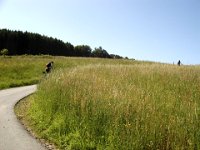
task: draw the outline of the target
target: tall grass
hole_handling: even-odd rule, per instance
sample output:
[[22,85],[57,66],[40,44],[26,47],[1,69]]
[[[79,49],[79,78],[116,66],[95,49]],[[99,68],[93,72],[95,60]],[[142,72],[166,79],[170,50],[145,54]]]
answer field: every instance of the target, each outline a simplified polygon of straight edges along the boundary
[[153,64],[143,64],[91,65],[56,71],[41,83],[37,93],[32,98],[32,105],[29,111],[30,118],[33,125],[42,138],[45,138],[55,143],[59,148],[64,149],[117,149],[121,150],[144,149],[200,149],[200,124],[199,120],[200,112],[200,67],[179,67],[171,65]]
[[[71,68],[77,66],[83,66],[89,64],[104,64],[109,63],[130,64],[130,61],[124,60],[120,60],[116,62],[115,60],[107,59],[78,58],[62,57],[58,57],[45,55],[41,56],[33,56],[26,55],[22,56],[12,56],[1,57],[0,55],[0,80],[1,78],[0,85],[0,89],[11,87],[34,84],[39,83],[39,82],[44,76],[43,71],[45,71],[45,65],[50,61],[54,61],[54,70],[58,70],[64,68]],[[132,63],[136,63],[133,60]],[[139,63],[141,62],[136,62]]]

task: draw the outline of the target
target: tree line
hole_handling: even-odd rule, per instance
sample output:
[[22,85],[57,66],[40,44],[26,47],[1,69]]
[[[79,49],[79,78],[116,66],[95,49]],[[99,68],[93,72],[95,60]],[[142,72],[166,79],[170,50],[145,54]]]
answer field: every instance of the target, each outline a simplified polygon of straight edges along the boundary
[[90,57],[111,58],[115,58],[119,59],[124,57],[114,54],[110,54],[104,49],[101,46],[92,50],[90,46],[86,45],[81,45],[73,46],[71,43],[67,42],[66,43],[56,38],[49,37],[35,33],[18,31],[14,31],[6,29],[1,29],[0,32],[0,50],[5,49],[9,50],[8,51],[8,55],[25,55],[23,54],[32,55],[38,55],[42,54],[44,55],[63,56],[67,56],[86,57]]

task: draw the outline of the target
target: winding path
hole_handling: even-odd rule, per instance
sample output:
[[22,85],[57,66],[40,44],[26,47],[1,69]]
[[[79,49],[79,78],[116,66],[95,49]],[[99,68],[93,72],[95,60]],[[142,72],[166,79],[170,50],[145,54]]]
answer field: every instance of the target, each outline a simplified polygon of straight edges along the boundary
[[14,113],[14,106],[19,100],[32,93],[36,91],[36,85],[31,85],[33,86],[28,86],[3,90],[0,91],[0,150],[45,150],[45,148],[33,137],[29,134],[19,122],[16,117]]

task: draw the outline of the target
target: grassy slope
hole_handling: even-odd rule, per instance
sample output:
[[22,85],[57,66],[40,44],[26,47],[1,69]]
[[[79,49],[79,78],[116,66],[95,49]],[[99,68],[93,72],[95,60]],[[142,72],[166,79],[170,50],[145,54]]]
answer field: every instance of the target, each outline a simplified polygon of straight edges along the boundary
[[41,79],[43,75],[42,73],[45,67],[45,64],[52,59],[50,56],[46,57],[42,57],[24,56],[15,56],[13,57],[0,57],[0,76],[1,80],[0,85],[0,89],[12,87],[19,86],[34,84],[38,83],[40,79]]
[[[56,71],[50,75],[48,79],[41,82],[38,92],[32,97],[31,106],[29,113],[29,117],[31,124],[39,135],[55,143],[61,149],[149,149],[200,149],[200,139],[199,141],[200,132],[199,117],[200,111],[199,107],[200,103],[200,67],[192,67],[186,66],[179,67],[171,65],[137,63],[126,61],[90,60],[89,65],[82,67],[73,67],[70,69]],[[82,63],[89,60],[79,59]]]
[[[0,78],[1,80],[0,85],[0,89],[19,86],[34,84],[38,83],[44,76],[42,72],[45,70],[45,65],[50,61],[54,61],[55,63],[55,69],[69,68],[74,67],[80,65],[84,65],[96,63],[102,64],[109,63],[113,63],[113,60],[96,59],[73,58],[62,57],[44,56],[19,56],[5,57],[0,56]],[[129,63],[130,62],[124,61],[118,61],[118,63],[125,64]]]

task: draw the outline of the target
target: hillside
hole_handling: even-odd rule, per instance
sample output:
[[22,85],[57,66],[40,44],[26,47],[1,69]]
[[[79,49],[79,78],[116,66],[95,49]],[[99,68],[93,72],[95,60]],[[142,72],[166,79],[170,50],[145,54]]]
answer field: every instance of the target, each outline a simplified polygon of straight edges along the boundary
[[[117,149],[121,150],[132,149],[200,149],[199,135],[200,131],[198,120],[200,101],[200,82],[199,78],[200,70],[200,66],[180,66],[140,62],[126,61],[89,60],[91,61],[83,66],[77,65],[78,66],[58,70],[51,74],[47,79],[42,81],[39,86],[38,92],[27,101],[29,108],[25,116],[29,123],[40,138],[44,138],[56,144],[61,149]],[[85,58],[84,62],[89,62]],[[83,61],[81,59],[76,62]]]
[[108,64],[106,63],[113,64],[117,63],[121,64],[136,63],[136,61],[120,60],[114,61],[116,60],[110,59],[89,58],[83,58],[73,57],[69,58],[69,57],[42,55],[41,56],[21,55],[23,56],[13,56],[1,57],[0,55],[0,76],[1,80],[0,85],[0,89],[19,86],[34,84],[39,83],[45,76],[42,71],[45,71],[46,64],[51,61],[55,62],[54,68],[55,70],[65,68],[71,68],[77,66],[81,66],[89,64]]

